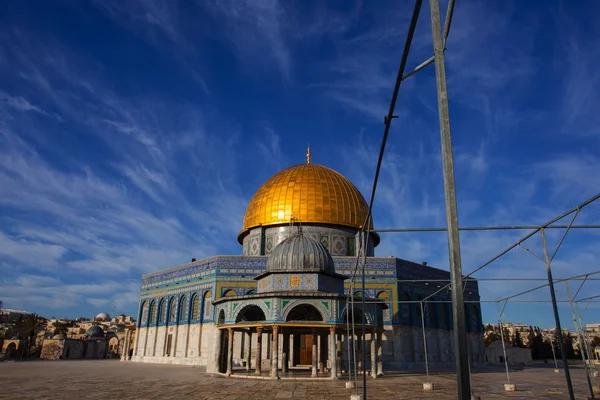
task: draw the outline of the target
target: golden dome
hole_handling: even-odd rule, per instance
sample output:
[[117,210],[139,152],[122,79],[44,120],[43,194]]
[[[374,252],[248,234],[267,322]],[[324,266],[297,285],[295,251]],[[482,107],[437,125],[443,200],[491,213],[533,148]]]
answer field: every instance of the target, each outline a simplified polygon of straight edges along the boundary
[[290,167],[276,174],[263,184],[254,195],[249,204],[245,214],[243,230],[238,236],[239,243],[252,227],[290,223],[291,219],[302,224],[313,223],[341,225],[359,228],[363,225],[368,213],[368,205],[361,193],[350,181],[336,171],[321,165],[307,163]]

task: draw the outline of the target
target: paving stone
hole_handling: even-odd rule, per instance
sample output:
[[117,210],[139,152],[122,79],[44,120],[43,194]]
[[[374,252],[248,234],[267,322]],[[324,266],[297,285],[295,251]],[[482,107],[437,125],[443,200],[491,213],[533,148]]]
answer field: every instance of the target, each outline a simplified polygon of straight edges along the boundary
[[[75,399],[184,399],[188,398],[217,400],[284,399],[310,399],[347,400],[354,391],[344,388],[348,377],[335,381],[269,381],[227,378],[205,374],[202,368],[185,366],[129,363],[123,363],[116,360],[65,360],[61,361],[44,361],[0,363],[0,399],[30,399],[34,400]],[[479,371],[473,371],[472,378],[473,391],[484,399],[545,399],[552,400],[568,398],[564,376],[559,376],[541,363],[533,367],[510,371],[511,383],[517,384],[518,392],[504,392],[506,377],[503,368],[490,367]],[[370,400],[456,398],[456,376],[451,372],[436,372],[427,377],[420,373],[390,371],[381,379],[367,379],[367,386]],[[571,373],[577,399],[587,399],[589,395],[583,364],[573,363]],[[421,384],[426,380],[434,383],[435,391],[424,391]],[[358,393],[362,393],[362,377],[358,378]]]

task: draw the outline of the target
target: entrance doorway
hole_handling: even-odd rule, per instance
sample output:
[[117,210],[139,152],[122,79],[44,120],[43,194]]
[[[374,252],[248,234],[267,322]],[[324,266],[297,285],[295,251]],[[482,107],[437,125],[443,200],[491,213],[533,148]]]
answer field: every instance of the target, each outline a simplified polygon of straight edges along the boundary
[[300,365],[312,365],[312,356],[313,334],[303,334],[299,336],[299,342],[300,347],[299,356],[299,361],[298,359]]

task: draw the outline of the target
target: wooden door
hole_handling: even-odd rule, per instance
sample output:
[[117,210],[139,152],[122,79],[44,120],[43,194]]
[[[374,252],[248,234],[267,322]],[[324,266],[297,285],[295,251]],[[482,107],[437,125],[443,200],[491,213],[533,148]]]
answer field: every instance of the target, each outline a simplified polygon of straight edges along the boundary
[[313,338],[311,334],[307,335],[301,335],[300,340],[300,365],[312,365],[312,350]]

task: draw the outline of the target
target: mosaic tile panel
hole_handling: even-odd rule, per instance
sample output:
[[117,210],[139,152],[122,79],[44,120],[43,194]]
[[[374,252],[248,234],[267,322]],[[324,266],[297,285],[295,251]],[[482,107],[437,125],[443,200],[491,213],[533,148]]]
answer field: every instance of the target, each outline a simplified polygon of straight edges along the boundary
[[256,237],[252,238],[250,241],[249,247],[250,246],[249,250],[249,254],[253,256],[260,255],[260,239]]
[[330,250],[330,240],[328,235],[321,235],[320,240],[321,244],[328,250]]
[[265,254],[270,254],[274,246],[273,243],[273,236],[267,236],[265,240]]
[[347,240],[347,255],[350,256],[355,256],[355,237],[348,237]]
[[331,255],[345,256],[347,255],[346,240],[346,238],[341,236],[332,236],[332,243],[330,251]]

